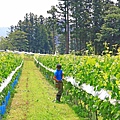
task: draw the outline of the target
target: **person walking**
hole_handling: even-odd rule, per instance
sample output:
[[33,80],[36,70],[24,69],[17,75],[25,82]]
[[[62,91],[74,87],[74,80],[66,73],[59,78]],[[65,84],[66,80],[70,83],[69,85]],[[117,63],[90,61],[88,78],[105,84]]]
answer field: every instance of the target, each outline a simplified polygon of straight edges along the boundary
[[61,66],[59,63],[56,67],[56,70],[54,72],[54,77],[53,78],[55,81],[56,89],[57,87],[58,91],[56,95],[56,101],[60,102],[60,99],[62,95],[63,89],[63,79],[64,75],[63,77],[63,72],[61,68]]

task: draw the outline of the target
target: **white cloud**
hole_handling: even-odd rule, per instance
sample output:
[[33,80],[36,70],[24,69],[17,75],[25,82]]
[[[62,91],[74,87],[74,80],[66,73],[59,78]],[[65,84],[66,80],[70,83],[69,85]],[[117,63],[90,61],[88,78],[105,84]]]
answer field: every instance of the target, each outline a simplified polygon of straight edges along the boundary
[[17,24],[19,20],[23,20],[26,13],[30,13],[31,12],[38,15],[43,15],[44,17],[48,16],[47,14],[47,10],[50,10],[52,5],[56,5],[58,2],[58,0],[1,0],[0,3],[0,27],[10,27],[11,25],[15,25]]

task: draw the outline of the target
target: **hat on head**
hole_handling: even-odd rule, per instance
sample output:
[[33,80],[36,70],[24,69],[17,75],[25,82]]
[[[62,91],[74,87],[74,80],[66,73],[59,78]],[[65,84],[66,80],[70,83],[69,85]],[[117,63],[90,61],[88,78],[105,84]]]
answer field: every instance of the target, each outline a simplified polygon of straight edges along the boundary
[[57,64],[57,68],[60,69],[61,69],[61,65],[59,64]]

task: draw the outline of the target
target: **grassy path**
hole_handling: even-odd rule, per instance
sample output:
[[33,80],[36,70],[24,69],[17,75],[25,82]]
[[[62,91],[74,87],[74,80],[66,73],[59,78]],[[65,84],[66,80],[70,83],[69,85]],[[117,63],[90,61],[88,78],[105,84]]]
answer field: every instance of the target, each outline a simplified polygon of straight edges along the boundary
[[6,120],[78,120],[80,119],[68,105],[63,103],[55,103],[51,101],[55,98],[56,91],[53,86],[50,85],[48,81],[46,81],[44,77],[40,72],[39,70],[35,65],[33,61],[29,59],[25,59],[23,69],[22,74],[20,78],[19,82],[16,88],[16,92],[12,101],[11,105],[10,110],[6,117]]

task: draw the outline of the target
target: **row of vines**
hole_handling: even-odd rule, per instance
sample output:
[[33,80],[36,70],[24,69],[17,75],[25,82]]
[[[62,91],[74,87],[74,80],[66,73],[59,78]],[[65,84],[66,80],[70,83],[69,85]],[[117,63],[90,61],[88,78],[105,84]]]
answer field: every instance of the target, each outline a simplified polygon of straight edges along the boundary
[[[71,76],[75,78],[76,82],[79,82],[79,86],[80,86],[85,83],[90,85],[94,87],[95,91],[99,91],[102,89],[106,90],[111,96],[111,98],[106,98],[103,100],[99,99],[98,96],[94,96],[75,86],[71,85],[72,84],[65,81],[64,82],[64,94],[63,94],[65,101],[66,101],[73,105],[79,116],[82,116],[91,120],[93,119],[98,120],[98,119],[103,120],[120,120],[120,70],[120,55],[116,56],[111,56],[107,54],[103,56],[93,56],[95,55],[89,56],[85,56],[65,55],[59,55],[55,56],[45,55],[37,57],[36,57],[39,62],[51,69],[55,70],[58,63],[62,65],[62,67],[65,76]],[[40,67],[41,69],[48,79],[52,78],[53,74],[53,73],[49,71],[42,67]],[[115,104],[111,104],[109,100],[110,99],[116,100]]]
[[[20,76],[21,70],[21,68],[15,71],[16,68],[21,65],[22,61],[22,59],[18,54],[8,53],[0,52],[0,119],[2,119],[2,116],[5,114],[9,99],[10,99],[11,95],[13,95],[14,88],[18,82],[18,80]],[[6,84],[7,83],[9,84]]]

